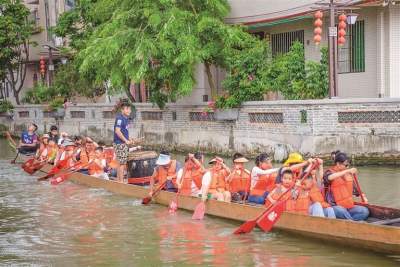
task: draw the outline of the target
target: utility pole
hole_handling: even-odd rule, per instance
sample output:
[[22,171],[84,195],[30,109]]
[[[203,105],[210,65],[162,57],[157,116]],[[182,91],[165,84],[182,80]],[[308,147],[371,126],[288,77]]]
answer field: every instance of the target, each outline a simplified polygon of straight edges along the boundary
[[330,16],[329,33],[328,37],[329,43],[328,41],[329,57],[329,97],[332,98],[337,97],[338,90],[336,89],[338,88],[337,81],[338,83],[337,74],[337,28],[335,24],[335,5],[334,0],[330,0],[329,9]]
[[48,49],[49,51],[49,63],[48,67],[49,71],[49,86],[52,86],[53,79],[54,67],[53,61],[52,48],[50,45]]

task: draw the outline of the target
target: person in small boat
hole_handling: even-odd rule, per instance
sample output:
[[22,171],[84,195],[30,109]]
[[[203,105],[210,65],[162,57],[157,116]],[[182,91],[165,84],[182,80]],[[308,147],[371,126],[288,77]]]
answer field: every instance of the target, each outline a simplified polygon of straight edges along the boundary
[[210,199],[215,199],[220,201],[231,202],[231,196],[229,191],[226,179],[230,175],[230,170],[224,163],[223,159],[219,157],[215,157],[209,161],[209,164],[213,166],[205,173],[202,179],[202,184],[201,193],[203,201],[205,201],[209,198]]
[[65,140],[69,140],[69,136],[68,133],[64,132],[61,132],[60,136],[57,143],[59,146],[62,145]]
[[54,163],[58,154],[58,147],[54,140],[55,139],[49,139],[47,149],[46,147],[47,153],[47,163],[51,164],[55,164]]
[[[89,161],[90,161],[94,160],[95,156],[95,148],[96,148],[92,140],[86,137],[84,149],[81,150],[79,157],[79,162],[83,165],[85,166],[88,165]],[[84,174],[88,174],[88,170],[87,168],[83,168],[79,171]]]
[[[297,199],[298,192],[293,188],[290,193],[285,194],[288,191],[295,182],[294,175],[291,169],[287,168],[282,168],[281,177],[281,183],[277,184],[273,190],[269,193],[266,199],[265,204],[267,208],[274,204],[278,201],[282,201],[286,200],[286,211],[294,211],[295,207],[295,199]],[[300,180],[296,181],[298,187],[301,186]],[[284,193],[285,195],[281,197]]]
[[37,160],[42,162],[46,162],[47,160],[47,147],[49,142],[49,138],[48,134],[44,134],[41,138],[39,149],[37,150],[36,157]]
[[278,172],[279,168],[272,168],[272,164],[271,159],[266,153],[262,153],[256,157],[255,164],[256,166],[252,168],[251,175],[251,179],[250,194],[248,198],[248,202],[259,204],[264,204],[268,193],[272,191],[275,186],[275,182]]
[[153,194],[154,190],[160,186],[160,185],[165,183],[164,190],[171,192],[177,192],[178,188],[176,181],[177,177],[177,173],[181,170],[181,164],[176,160],[171,158],[169,152],[165,151],[161,151],[161,152],[156,162],[156,166],[154,170],[153,174],[150,179],[150,194],[149,192],[150,198]]
[[333,209],[325,200],[323,196],[319,187],[315,183],[314,176],[310,175],[303,180],[301,188],[299,189],[299,193],[295,205],[295,211],[303,214],[307,214],[313,216],[321,217],[336,218],[335,213]]
[[68,139],[65,139],[60,147],[59,151],[60,151],[58,160],[54,163],[57,164],[57,162],[67,159],[67,161],[64,167],[67,168],[73,167],[76,163],[77,162],[75,158],[75,151],[76,147],[75,143]]
[[204,160],[204,156],[201,152],[197,152],[194,154],[189,154],[185,159],[185,164],[183,168],[177,173],[177,184],[180,194],[187,196],[195,196],[197,197],[201,195],[202,181],[203,176],[206,171],[203,165]]
[[129,147],[127,147],[133,143],[129,138],[129,117],[131,113],[131,105],[126,101],[120,103],[121,113],[117,115],[114,125],[114,140],[113,144],[117,159],[119,163],[117,173],[117,181],[123,184],[125,175],[127,168],[127,164],[129,153]]
[[50,128],[50,132],[48,134],[49,136],[49,140],[53,140],[57,145],[58,143],[59,138],[58,127],[54,125],[53,124]]
[[35,154],[39,146],[38,136],[37,136],[36,132],[38,128],[36,124],[32,123],[28,126],[28,127],[27,131],[23,131],[21,135],[21,137],[18,148],[19,153],[24,154]]
[[92,162],[90,163],[89,164],[88,169],[89,175],[99,178],[109,180],[109,176],[108,175],[105,171],[105,169],[107,166],[106,160],[104,156],[104,152],[103,147],[100,146],[95,148],[95,154]]
[[289,154],[288,159],[284,162],[283,166],[278,172],[278,174],[276,178],[276,184],[282,183],[281,178],[282,177],[281,173],[283,169],[288,168],[293,172],[294,178],[295,180],[299,179],[302,173],[304,168],[313,162],[313,159],[304,160],[301,154],[300,154],[296,152]]
[[325,197],[327,202],[331,205],[335,212],[336,217],[340,219],[347,219],[357,221],[366,220],[369,215],[369,211],[367,207],[354,204],[353,195],[357,195],[359,193],[354,191],[353,177],[357,172],[357,168],[349,168],[349,159],[345,153],[339,153],[335,155],[335,165],[327,170],[324,175],[324,183],[327,190]]
[[239,153],[235,153],[233,157],[233,163],[234,165],[230,175],[227,179],[229,188],[231,195],[232,201],[245,201],[249,195],[250,189],[251,180],[250,173],[247,169],[245,169],[244,163],[247,163],[248,161],[243,155]]

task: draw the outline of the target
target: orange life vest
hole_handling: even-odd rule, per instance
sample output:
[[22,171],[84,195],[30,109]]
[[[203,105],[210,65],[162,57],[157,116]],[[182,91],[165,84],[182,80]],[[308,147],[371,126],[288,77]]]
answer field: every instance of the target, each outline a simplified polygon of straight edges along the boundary
[[223,191],[227,190],[227,187],[226,178],[228,174],[227,174],[226,170],[222,169],[218,171],[211,169],[210,172],[212,177],[211,179],[211,183],[209,187],[209,193],[214,193],[218,191]]
[[275,182],[277,174],[273,173],[275,174],[261,175],[259,176],[258,180],[255,185],[253,189],[250,191],[250,195],[257,196],[262,196],[266,193],[264,192],[270,192],[274,189],[275,185]]
[[301,189],[299,192],[298,198],[295,201],[295,208],[294,212],[302,214],[307,215],[309,214],[309,208],[311,204],[309,191],[307,190]]
[[[354,207],[353,192],[353,179],[350,174],[348,174],[341,177],[339,177],[331,181],[330,187],[336,204],[343,207],[347,209]],[[338,172],[335,167],[333,167],[329,170],[333,173]]]
[[[295,200],[291,199],[291,193],[287,193],[286,194],[286,188],[283,185],[279,184],[271,191],[271,192],[269,195],[272,199],[276,201],[279,199],[279,201],[283,201],[286,200],[286,211],[294,211],[295,209]],[[265,202],[265,206],[267,207],[269,207],[273,204],[267,198]],[[285,196],[281,198],[280,198],[285,192]]]
[[312,202],[319,202],[322,206],[324,208],[330,207],[330,206],[325,200],[320,190],[317,186],[314,185],[311,189],[310,192],[310,197]]
[[58,148],[56,146],[54,147],[47,146],[47,158],[49,162],[53,162],[54,161],[56,157],[58,152]]
[[93,150],[93,152],[88,152],[84,149],[82,149],[80,155],[80,161],[82,164],[86,164],[91,160],[95,158],[95,154]]
[[176,164],[177,164],[176,160],[171,160],[171,163],[168,169],[166,169],[162,167],[157,167],[156,172],[156,176],[154,177],[158,184],[163,184],[167,179],[167,177],[172,176],[174,177],[173,182],[175,185],[176,183]]
[[[94,161],[89,164],[88,169],[89,175],[101,174],[104,173],[104,168],[98,164]],[[101,158],[100,160],[102,160]]]
[[229,189],[231,193],[234,193],[242,191],[245,192],[249,192],[250,186],[250,181],[251,179],[249,170],[243,169],[240,174],[236,171],[238,170],[233,170],[233,171],[230,183],[229,184]]
[[183,170],[183,171],[185,175],[183,178],[182,182],[182,186],[179,192],[183,195],[191,195],[192,191],[192,181],[193,181],[196,187],[200,190],[202,185],[202,179],[204,172],[201,168],[193,168],[190,170]]
[[106,160],[107,164],[109,164],[113,161],[114,157],[114,149],[112,148],[105,148],[103,154],[104,152],[104,156]]

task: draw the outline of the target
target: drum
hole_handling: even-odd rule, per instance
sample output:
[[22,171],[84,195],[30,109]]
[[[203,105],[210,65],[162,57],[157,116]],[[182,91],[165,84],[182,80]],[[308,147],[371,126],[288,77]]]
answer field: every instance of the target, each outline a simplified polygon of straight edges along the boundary
[[135,152],[130,152],[128,159],[128,178],[141,178],[148,177],[152,175],[155,167],[156,167],[156,163],[158,156],[157,152],[151,151],[133,151]]

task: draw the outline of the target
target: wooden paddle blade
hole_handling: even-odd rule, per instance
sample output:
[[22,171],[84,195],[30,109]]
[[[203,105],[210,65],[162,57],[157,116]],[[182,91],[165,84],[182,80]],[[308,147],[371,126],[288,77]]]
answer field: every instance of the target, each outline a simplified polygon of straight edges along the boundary
[[192,219],[197,220],[202,220],[204,218],[205,210],[205,204],[202,200],[196,207],[192,216]]
[[281,201],[269,211],[264,214],[258,221],[257,219],[257,225],[265,232],[269,232],[272,228],[274,224],[278,221],[282,214],[285,210],[285,207],[286,201]]
[[251,232],[257,224],[257,221],[255,220],[249,220],[244,223],[238,228],[234,231],[234,234],[243,234]]
[[146,197],[142,199],[142,204],[146,205],[150,203],[152,199],[151,197]]
[[169,211],[170,213],[174,213],[176,212],[178,208],[178,204],[177,204],[176,200],[172,200],[170,203],[169,207]]
[[68,179],[68,174],[63,174],[57,177],[52,179],[50,182],[52,185],[57,185]]

